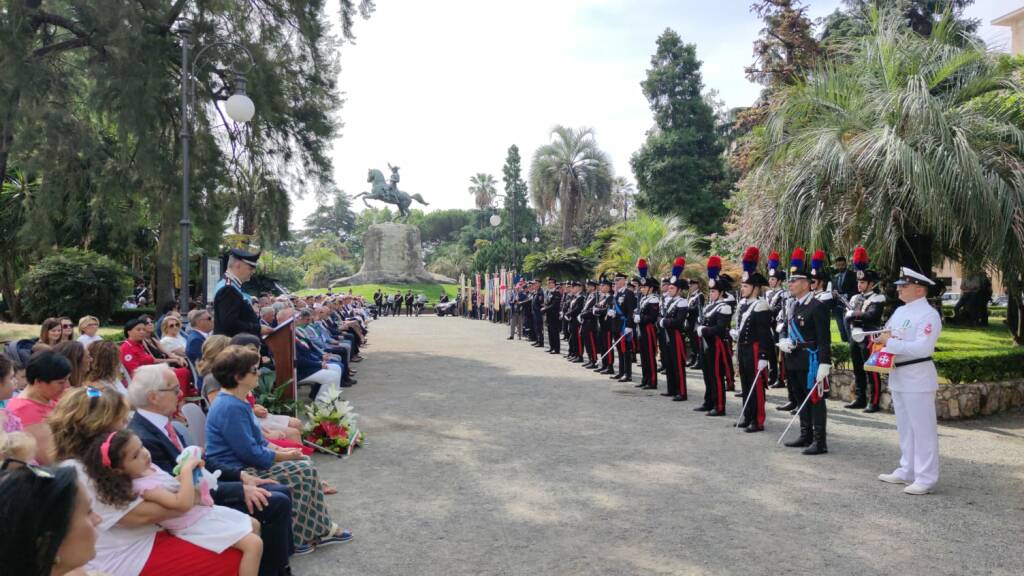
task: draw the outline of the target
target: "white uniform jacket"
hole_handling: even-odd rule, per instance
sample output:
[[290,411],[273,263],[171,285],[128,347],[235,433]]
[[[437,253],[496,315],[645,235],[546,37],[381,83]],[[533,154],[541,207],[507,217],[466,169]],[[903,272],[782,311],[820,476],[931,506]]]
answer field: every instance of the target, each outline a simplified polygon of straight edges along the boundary
[[937,311],[923,297],[897,308],[885,327],[891,330],[891,335],[883,351],[893,354],[896,366],[889,375],[889,388],[896,392],[932,392],[938,389],[936,368],[933,362],[920,362],[905,366],[898,365],[915,359],[929,357],[934,353],[935,345],[941,331],[941,319]]

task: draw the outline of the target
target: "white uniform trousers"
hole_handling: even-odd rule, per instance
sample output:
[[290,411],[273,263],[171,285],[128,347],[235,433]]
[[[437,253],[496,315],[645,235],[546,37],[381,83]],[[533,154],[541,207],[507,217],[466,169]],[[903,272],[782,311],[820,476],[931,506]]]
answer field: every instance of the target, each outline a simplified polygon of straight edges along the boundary
[[335,364],[328,363],[328,368],[320,370],[308,376],[298,383],[303,384],[320,384],[320,388],[317,393],[316,401],[324,403],[331,393],[339,390],[342,374],[341,367]]
[[891,391],[897,423],[901,453],[899,468],[892,473],[908,482],[931,488],[937,483],[939,474],[939,464],[937,422],[935,404],[936,392],[901,392]]

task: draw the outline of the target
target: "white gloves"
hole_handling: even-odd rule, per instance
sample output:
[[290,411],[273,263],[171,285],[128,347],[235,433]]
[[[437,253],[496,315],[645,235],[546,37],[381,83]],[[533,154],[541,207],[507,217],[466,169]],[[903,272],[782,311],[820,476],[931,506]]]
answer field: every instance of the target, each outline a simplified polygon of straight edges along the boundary
[[831,365],[829,364],[820,364],[817,372],[816,381],[821,381],[828,377],[830,373]]
[[623,332],[625,335],[629,335],[633,333],[633,329],[628,327],[626,327]]
[[635,314],[634,313],[633,318],[634,323],[639,324],[640,322],[640,314]]
[[781,351],[787,354],[791,353],[794,349],[793,342],[787,338],[783,338],[779,340],[778,346]]
[[610,318],[614,317],[616,315],[616,311],[613,309],[608,309],[606,316]]
[[738,329],[734,328],[732,328],[729,333],[732,340],[738,340],[739,333]]
[[660,319],[659,318],[658,325],[659,327],[664,328],[664,318]]
[[850,320],[853,316],[854,312],[852,310],[848,310],[844,315],[844,317],[846,320]]
[[769,364],[767,360],[758,360],[758,366],[757,364],[758,371],[762,371],[768,368]]
[[699,337],[700,335],[702,338],[706,327],[702,326],[699,326],[696,331]]

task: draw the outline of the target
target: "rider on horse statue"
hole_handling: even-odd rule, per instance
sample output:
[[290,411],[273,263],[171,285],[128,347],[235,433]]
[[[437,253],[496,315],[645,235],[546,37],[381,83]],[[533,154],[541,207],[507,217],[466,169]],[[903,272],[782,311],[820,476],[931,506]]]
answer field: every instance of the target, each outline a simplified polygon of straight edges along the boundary
[[387,164],[391,172],[389,179],[389,191],[396,204],[399,200],[398,191],[398,183],[400,180],[399,172],[400,168],[399,166],[393,166],[388,163]]
[[400,179],[398,166],[392,166],[388,163],[392,175],[387,180],[379,169],[368,169],[367,182],[372,183],[371,191],[356,194],[353,199],[362,197],[365,205],[369,206],[367,199],[376,200],[395,205],[398,210],[397,219],[404,221],[408,220],[410,203],[414,200],[426,206],[427,204],[419,194],[409,194],[398,189],[398,183]]

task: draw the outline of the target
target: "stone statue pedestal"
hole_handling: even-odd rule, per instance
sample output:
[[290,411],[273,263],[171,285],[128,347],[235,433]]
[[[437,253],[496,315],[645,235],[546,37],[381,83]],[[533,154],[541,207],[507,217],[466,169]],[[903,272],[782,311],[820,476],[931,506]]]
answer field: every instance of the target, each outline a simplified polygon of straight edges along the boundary
[[424,283],[456,283],[453,279],[426,271],[423,265],[421,249],[420,231],[416,226],[397,223],[384,223],[370,226],[363,238],[364,253],[362,266],[358,273],[348,277],[336,279],[330,282],[330,287],[366,284]]

